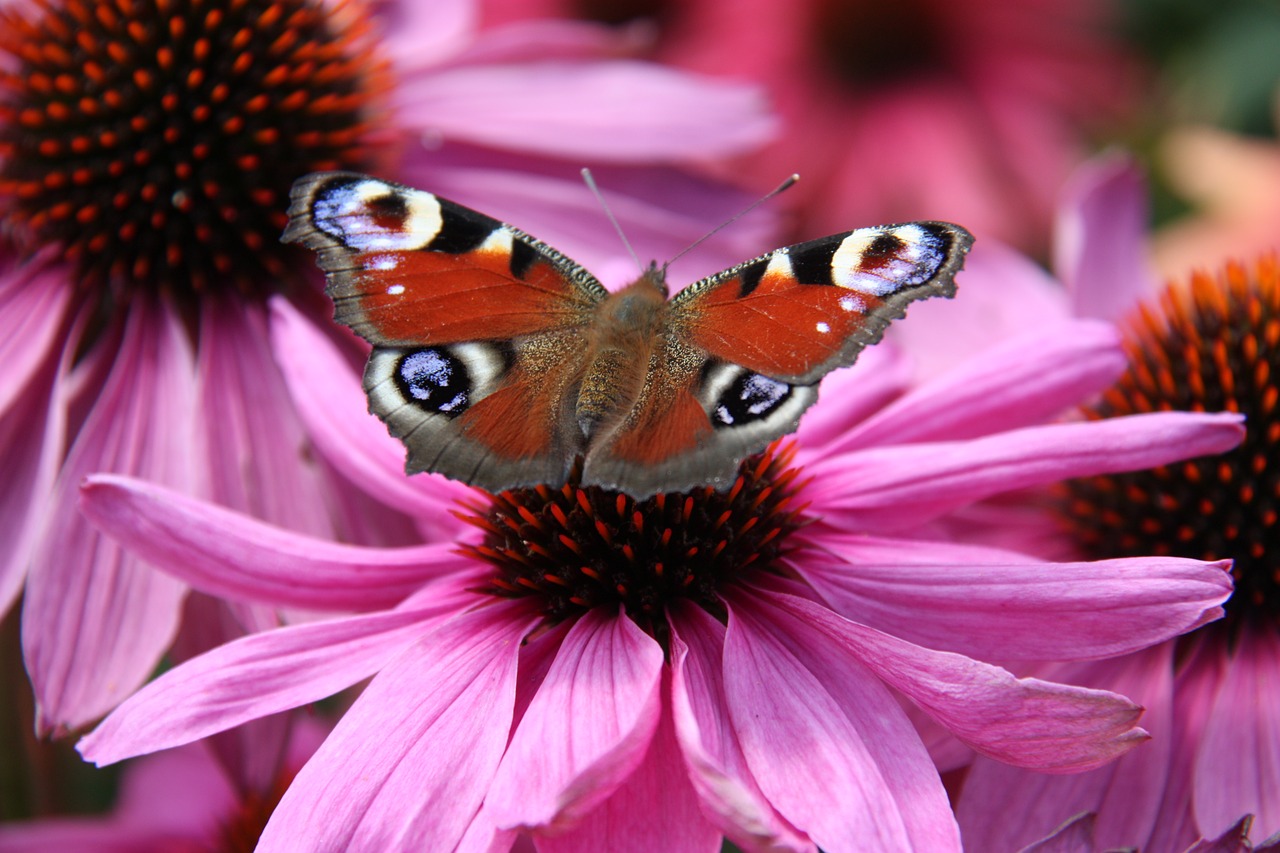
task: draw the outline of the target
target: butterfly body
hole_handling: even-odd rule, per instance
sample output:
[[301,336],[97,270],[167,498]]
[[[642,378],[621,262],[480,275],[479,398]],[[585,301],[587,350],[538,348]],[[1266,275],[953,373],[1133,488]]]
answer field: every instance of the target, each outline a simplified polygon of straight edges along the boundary
[[972,239],[963,229],[944,223],[912,223],[853,231],[780,249],[695,283],[668,299],[663,272],[653,265],[633,283],[611,294],[580,266],[520,230],[426,192],[353,173],[315,173],[296,182],[285,238],[316,249],[337,317],[374,346],[363,377],[371,408],[408,447],[407,472],[432,471],[493,491],[537,484],[560,485],[580,458],[583,481],[642,497],[658,492],[731,484],[740,461],[798,426],[800,414],[817,399],[817,383],[828,372],[853,361],[912,300],[954,292],[953,278]]

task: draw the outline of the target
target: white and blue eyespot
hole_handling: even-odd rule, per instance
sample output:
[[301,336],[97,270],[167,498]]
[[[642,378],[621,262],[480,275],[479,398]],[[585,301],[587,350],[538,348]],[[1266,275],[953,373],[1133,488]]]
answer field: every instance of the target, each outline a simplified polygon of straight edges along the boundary
[[375,179],[366,179],[347,183],[335,183],[324,188],[315,198],[311,217],[315,227],[334,238],[350,249],[359,252],[413,250],[425,247],[437,236],[443,223],[439,201],[430,193],[399,188]]

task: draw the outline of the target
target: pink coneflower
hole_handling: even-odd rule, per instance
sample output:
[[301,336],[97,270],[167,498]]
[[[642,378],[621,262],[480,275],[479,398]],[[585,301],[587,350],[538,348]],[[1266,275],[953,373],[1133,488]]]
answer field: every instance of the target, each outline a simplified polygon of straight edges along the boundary
[[[89,471],[117,471],[159,482],[315,535],[401,542],[409,524],[384,510],[372,516],[350,500],[325,462],[314,458],[269,347],[267,297],[281,293],[318,321],[327,313],[307,263],[278,245],[291,181],[311,169],[391,167],[402,153],[398,174],[476,203],[503,188],[507,218],[524,223],[538,201],[574,228],[590,194],[576,183],[576,166],[600,160],[617,177],[618,211],[647,250],[666,252],[738,203],[703,184],[682,183],[674,168],[642,166],[723,155],[757,141],[769,129],[752,91],[618,58],[616,40],[589,26],[564,25],[479,32],[467,0],[379,5],[376,16],[357,3],[280,0],[257,2],[8,1],[0,9],[0,193],[4,371],[0,387],[0,454],[7,480],[0,506],[0,611],[25,587],[22,640],[43,731],[75,728],[104,713],[146,678],[174,637],[185,586],[145,568],[82,522],[74,510],[77,485]],[[615,241],[603,219],[561,243],[588,258],[597,235]],[[236,617],[249,628],[275,623],[269,611],[240,611]],[[628,112],[610,109],[621,90],[630,93]]]
[[[457,541],[397,549],[344,546],[289,532],[128,477],[96,476],[84,489],[83,507],[96,524],[150,562],[209,593],[282,606],[358,611],[358,615],[264,632],[223,646],[172,669],[125,702],[79,745],[85,757],[99,764],[192,741],[269,713],[310,702],[372,675],[372,680],[286,794],[263,835],[259,850],[503,849],[525,833],[542,849],[711,850],[723,834],[746,849],[959,850],[959,835],[936,770],[903,705],[908,704],[984,755],[1035,769],[1070,773],[1107,762],[1140,741],[1136,706],[1113,694],[1018,678],[980,659],[1087,659],[1137,650],[1215,619],[1229,585],[1225,564],[1153,557],[1052,565],[1005,550],[922,538],[918,532],[977,499],[1070,476],[1146,467],[1234,447],[1242,431],[1234,415],[1160,413],[1094,423],[1035,425],[1111,379],[1123,360],[1109,326],[1086,322],[1053,330],[963,369],[962,377],[901,394],[905,374],[892,351],[879,347],[831,384],[796,439],[746,463],[730,491],[659,495],[644,501],[575,485],[469,496],[454,510],[475,528]],[[403,453],[365,413],[357,377],[334,346],[279,301],[277,350],[295,354],[287,369],[322,449],[343,439],[358,449],[349,470],[376,492],[397,475]],[[1009,384],[997,366],[1013,366],[1039,381]],[[432,480],[393,498],[402,507]]]
[[1280,830],[1280,650],[1280,523],[1280,472],[1277,468],[1280,425],[1280,267],[1273,255],[1249,268],[1230,264],[1220,276],[1195,275],[1188,285],[1173,285],[1131,319],[1128,342],[1129,370],[1086,414],[1098,420],[1169,409],[1238,411],[1247,416],[1246,440],[1230,453],[1137,472],[1069,481],[1060,514],[1082,553],[1096,557],[1149,553],[1194,556],[1201,559],[1234,558],[1235,589],[1223,620],[1172,642],[1116,660],[1052,668],[1053,677],[1124,692],[1146,705],[1154,743],[1110,766],[1070,781],[1032,777],[979,760],[966,778],[958,812],[967,842],[987,851],[1015,850],[1055,823],[1084,810],[1098,814],[1097,836],[1100,847],[1135,846],[1152,850],[1181,850],[1199,838],[1220,836],[1246,815],[1252,815],[1252,838],[1265,838]]
[[483,7],[494,20],[549,15],[652,22],[657,33],[656,56],[678,66],[764,85],[785,123],[777,142],[749,159],[747,173],[763,176],[794,171],[822,178],[799,185],[792,198],[803,234],[847,228],[847,223],[943,218],[963,223],[977,235],[1042,250],[1058,187],[1087,150],[1086,134],[1117,123],[1136,92],[1134,66],[1107,32],[1114,5],[1101,0],[1065,4],[1046,0],[908,0],[806,0],[802,2],[719,0],[673,3],[650,0],[622,4],[572,0],[485,0]]

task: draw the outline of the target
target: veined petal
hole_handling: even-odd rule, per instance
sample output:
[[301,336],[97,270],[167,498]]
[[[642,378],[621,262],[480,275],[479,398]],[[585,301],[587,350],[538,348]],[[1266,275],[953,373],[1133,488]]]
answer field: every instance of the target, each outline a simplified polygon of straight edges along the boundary
[[87,760],[102,766],[138,755],[188,743],[258,718],[330,696],[379,670],[409,644],[430,630],[431,623],[451,615],[461,606],[460,595],[444,596],[435,605],[292,626],[250,635],[226,644],[171,669],[127,699],[76,747]]
[[64,392],[65,375],[59,361],[50,359],[13,401],[14,411],[0,418],[0,471],[4,472],[5,482],[0,494],[0,558],[0,617],[6,614],[21,590],[63,456],[66,424],[66,411],[60,401]]
[[267,316],[261,305],[234,303],[221,294],[209,294],[202,299],[200,341],[197,368],[197,388],[200,410],[217,414],[202,421],[205,448],[209,459],[205,495],[212,502],[290,529],[320,537],[332,537],[334,508],[324,498],[331,490],[316,462],[308,459],[307,439],[268,344]]
[[61,335],[65,334],[68,323],[68,312],[75,289],[70,268],[57,261],[49,261],[54,252],[44,252],[41,256],[13,265],[8,272],[0,275],[0,366],[0,413],[7,413],[42,366],[57,362]]
[[823,550],[803,549],[788,562],[840,614],[919,645],[988,660],[1075,660],[1123,655],[1171,638],[1220,617],[1232,589],[1229,560],[1212,563],[1180,558],[1130,558],[1089,562],[1049,563],[1000,549],[933,541],[829,534],[821,539]]
[[825,635],[761,598],[737,593],[728,602],[730,614],[724,649],[724,683],[731,721],[747,761],[760,788],[779,812],[823,849],[873,851],[923,850],[960,851],[960,837],[937,772],[896,699],[858,660],[832,645]]
[[1105,766],[1079,774],[1043,774],[980,758],[971,765],[956,810],[966,844],[975,850],[1016,850],[1047,835],[1049,830],[1083,811],[1097,814],[1095,830],[1099,851],[1138,846],[1144,849],[1182,849],[1149,847],[1143,842],[1150,837],[1170,774],[1172,706],[1172,643],[1118,660],[1052,669],[1056,680],[1101,685],[1131,697],[1146,708],[1142,722],[1157,735],[1152,741]]
[[429,581],[464,571],[473,561],[454,552],[455,545],[446,543],[400,548],[380,548],[345,545],[293,533],[238,513],[127,477],[104,475],[88,477],[80,495],[83,513],[104,532],[142,558],[204,592],[237,600],[262,602],[282,606],[337,610],[377,609],[397,604]]
[[1112,154],[1099,157],[1075,170],[1068,182],[1056,223],[1054,239],[1054,268],[1070,293],[1074,315],[1117,321],[1145,295],[1155,291],[1156,283],[1154,272],[1148,257],[1149,208],[1145,183],[1136,163],[1127,155]]
[[957,654],[931,651],[840,617],[822,605],[774,591],[771,604],[833,640],[892,687],[906,695],[965,743],[996,760],[1046,772],[1074,772],[1102,765],[1146,739],[1146,733],[1134,725],[1142,709],[1123,697],[1109,692],[1061,685],[1030,678],[1018,679],[1005,670]]
[[723,834],[747,851],[816,851],[816,846],[782,819],[759,788],[750,771],[730,721],[723,681],[724,627],[701,608],[682,603],[672,608],[669,618],[671,632],[672,706],[675,728],[690,779],[707,812]]
[[451,850],[457,845],[484,799],[507,742],[511,724],[520,641],[538,620],[523,602],[504,602],[476,608],[451,620],[409,646],[375,678],[291,784],[259,841],[258,851],[326,851]]
[[48,515],[28,578],[22,626],[25,659],[39,705],[37,727],[42,731],[81,726],[116,705],[149,675],[173,637],[185,588],[175,580],[145,567],[72,511],[81,479],[93,471],[124,471],[185,490],[194,488],[196,477],[192,464],[195,435],[192,355],[180,319],[166,306],[137,299],[131,308],[120,346],[101,390],[66,459],[54,491],[52,505],[62,509]]
[[557,156],[605,161],[701,159],[738,153],[767,140],[775,128],[759,92],[754,87],[626,60],[598,63],[554,60],[534,63],[451,68],[405,79],[396,94],[406,120],[422,115],[429,123],[419,129],[474,143]]
[[457,532],[462,525],[449,512],[458,498],[473,494],[469,488],[437,476],[405,476],[405,446],[389,435],[384,424],[368,411],[368,402],[357,373],[331,340],[286,300],[278,298],[271,302],[271,342],[296,408],[318,448],[336,469],[376,500],[427,523],[444,540]]
[[823,522],[840,529],[883,531],[917,526],[952,509],[1000,493],[1070,478],[1147,468],[1187,458],[1223,452],[1237,445],[1244,435],[1243,416],[1230,413],[1213,414],[1160,412],[1086,422],[1030,427],[967,441],[881,447],[815,462],[809,469],[816,477],[806,490]]
[[1203,836],[1212,837],[1225,831],[1244,813],[1254,814],[1253,836],[1264,839],[1280,830],[1280,805],[1276,795],[1280,788],[1280,731],[1275,722],[1280,719],[1280,697],[1276,674],[1280,672],[1280,638],[1271,630],[1246,630],[1228,659],[1224,678],[1200,743],[1195,768],[1194,815]]
[[820,388],[821,405],[816,405],[806,413],[796,433],[800,457],[806,460],[815,456],[830,455],[835,447],[849,447],[842,439],[847,433],[858,431],[865,421],[907,391],[911,382],[911,363],[898,348],[886,341],[862,352],[854,366],[833,372],[823,379]]
[[[708,821],[699,806],[699,798],[691,783],[676,739],[669,701],[664,701],[658,724],[643,760],[614,793],[565,834],[538,838],[536,844],[539,853],[596,853],[600,851],[670,851],[674,853],[718,853],[722,847],[721,832]],[[662,695],[670,696],[665,688]]]
[[598,608],[581,617],[566,636],[544,680],[516,730],[489,792],[487,803],[499,828],[563,829],[610,796],[634,770],[645,753],[660,716],[660,688],[663,659],[662,648],[625,616]]
[[994,346],[937,377],[884,408],[831,443],[824,451],[833,454],[878,445],[974,438],[1046,422],[1115,382],[1127,365],[1116,328],[1098,321],[1073,321],[1038,329]]

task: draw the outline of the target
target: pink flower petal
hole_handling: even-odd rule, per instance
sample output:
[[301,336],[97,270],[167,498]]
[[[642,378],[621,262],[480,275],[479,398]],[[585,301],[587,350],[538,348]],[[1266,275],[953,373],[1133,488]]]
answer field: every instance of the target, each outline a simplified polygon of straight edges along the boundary
[[660,717],[660,687],[663,658],[662,648],[628,618],[599,608],[580,618],[567,635],[545,679],[516,730],[489,792],[487,804],[499,828],[561,829],[568,826],[602,802],[619,787],[641,761]]
[[58,261],[50,261],[51,251],[35,258],[16,263],[9,257],[3,258],[7,272],[0,274],[0,405],[0,413],[7,413],[41,367],[57,361],[61,338],[66,334],[69,321],[68,312],[74,293],[70,269]]
[[862,352],[853,366],[827,375],[820,387],[820,404],[807,411],[796,434],[801,458],[808,459],[815,455],[829,455],[847,433],[858,430],[862,423],[907,391],[911,381],[911,363],[898,348],[886,341]]
[[672,709],[676,732],[692,784],[712,820],[723,834],[747,851],[816,851],[816,846],[782,819],[761,791],[749,769],[730,721],[723,683],[724,627],[699,607],[680,603],[671,609]]
[[616,27],[573,20],[547,18],[527,20],[486,29],[460,53],[450,58],[448,65],[472,65],[533,62],[554,58],[562,61],[571,59],[602,60],[637,54],[648,46],[643,26]]
[[64,464],[52,499],[57,511],[50,514],[31,564],[23,615],[23,648],[39,707],[37,726],[42,731],[77,727],[101,715],[128,695],[150,674],[174,635],[184,586],[144,566],[95,530],[74,511],[80,479],[92,471],[123,471],[189,491],[196,484],[192,461],[195,430],[192,357],[180,319],[165,306],[135,299],[108,377]]
[[610,797],[590,812],[566,834],[537,838],[538,853],[594,853],[605,850],[666,851],[673,853],[705,853],[721,850],[721,832],[707,820],[699,807],[699,798],[690,781],[672,723],[669,702],[665,702],[660,720],[644,758],[636,769]]
[[0,617],[6,614],[21,590],[63,456],[66,424],[66,408],[58,402],[65,392],[65,366],[51,358],[12,402],[13,411],[0,418],[0,471],[4,471],[4,488],[0,492],[0,567]]
[[204,445],[210,461],[206,495],[210,501],[298,532],[332,537],[334,508],[325,501],[331,487],[316,464],[308,459],[310,447],[268,343],[267,317],[262,307],[212,294],[203,299],[200,314],[201,325],[197,372],[200,411],[218,413],[216,418],[204,419]]
[[325,698],[377,672],[408,645],[428,631],[431,623],[453,614],[460,606],[458,594],[442,596],[433,606],[350,617],[283,628],[250,635],[224,645],[169,670],[125,701],[76,747],[85,759],[101,766],[134,756],[192,742],[251,720]]
[[1194,814],[1204,837],[1216,836],[1231,826],[1242,814],[1254,814],[1253,837],[1265,838],[1280,830],[1280,725],[1280,692],[1277,688],[1277,675],[1280,671],[1280,638],[1271,630],[1245,630],[1228,659],[1226,673],[1200,744],[1195,769]]
[[[395,2],[378,4],[377,22],[379,26],[378,47],[393,57],[399,70],[405,73],[442,61],[466,48],[476,36],[479,9],[474,0],[433,0],[429,3]],[[363,14],[363,9],[329,1],[329,5],[343,9],[345,14]]]
[[1130,847],[1148,849],[1145,842],[1154,827],[1170,772],[1172,708],[1172,643],[1119,660],[1053,670],[1055,677],[1075,683],[1102,684],[1111,690],[1122,691],[1146,708],[1142,722],[1156,734],[1152,741],[1105,766],[1084,773],[1047,775],[1028,771],[985,759],[978,759],[969,770],[956,811],[966,843],[974,850],[1016,850],[1047,835],[1050,829],[1083,812],[1096,813],[1097,850]]
[[419,130],[473,143],[564,158],[605,161],[705,159],[738,153],[764,142],[773,132],[773,121],[765,114],[763,98],[755,88],[644,63],[621,60],[601,63],[550,60],[536,63],[450,68],[405,78],[395,93],[406,120],[418,115],[428,120]]
[[1146,733],[1133,725],[1142,710],[1124,697],[1103,691],[1061,685],[1030,678],[1018,679],[1003,669],[951,653],[931,651],[842,618],[819,604],[776,592],[771,594],[771,607],[790,616],[829,638],[895,689],[903,693],[969,746],[1000,761],[1047,772],[1074,772],[1102,765],[1146,739]]
[[1070,292],[1075,316],[1118,321],[1145,295],[1154,292],[1156,283],[1152,266],[1147,255],[1149,216],[1146,184],[1137,165],[1128,155],[1110,154],[1095,159],[1078,168],[1067,185],[1056,225],[1054,267]]
[[61,818],[24,822],[6,823],[0,827],[0,850],[4,853],[62,853],[67,850],[79,853],[170,853],[180,841],[172,837],[158,838],[154,830],[144,827],[122,825],[107,818]]
[[449,543],[400,548],[379,548],[345,545],[286,531],[235,512],[130,478],[104,475],[88,478],[80,496],[83,512],[99,528],[140,557],[208,594],[284,606],[336,610],[374,609],[396,605],[431,580],[463,571],[472,564]]
[[873,674],[819,632],[761,598],[734,595],[724,649],[724,685],[731,719],[743,752],[760,788],[783,816],[826,850],[894,851],[912,849],[936,851],[960,850],[959,834],[935,768],[895,698]]
[[[1000,341],[1022,335],[1029,329],[1066,320],[1070,315],[1068,296],[1060,285],[1029,258],[983,235],[966,258],[964,269],[957,278],[958,293],[953,300],[927,300],[911,305],[906,319],[891,325],[887,338],[901,346],[917,362],[917,377],[927,379],[941,375]],[[969,219],[956,219],[971,228],[973,224]]]
[[258,851],[336,850],[363,851],[454,849],[480,807],[508,740],[521,638],[538,620],[523,603],[506,602],[476,609],[447,622],[409,646],[374,679],[290,786],[259,841]]
[[878,445],[977,438],[1000,431],[1030,426],[1048,421],[1109,386],[1121,375],[1127,363],[1117,331],[1109,323],[1078,321],[1043,327],[993,346],[886,407],[822,449],[831,454]]
[[1018,853],[1097,853],[1098,849],[1095,839],[1096,816],[1091,813],[1085,813],[1076,816],[1056,829],[1051,835],[1021,849]]
[[338,469],[372,497],[413,517],[424,520],[442,540],[455,535],[462,526],[449,512],[456,499],[473,494],[468,488],[436,476],[405,477],[405,446],[389,435],[384,424],[368,411],[368,402],[355,368],[327,336],[284,299],[274,299],[271,306],[271,341],[291,395],[310,435],[326,458]]
[[1187,458],[1223,452],[1237,445],[1243,436],[1242,416],[1230,413],[1212,414],[1161,412],[1086,422],[1030,427],[967,441],[873,448],[816,462],[809,469],[816,477],[806,491],[822,521],[840,529],[886,531],[919,525],[950,510],[996,494],[1069,478],[1147,468]]
[[[640,271],[627,254],[596,198],[582,181],[579,164],[558,159],[521,157],[456,143],[443,145],[426,158],[407,163],[402,179],[526,230],[590,270],[607,285],[618,287],[635,279]],[[706,180],[671,167],[600,164],[592,167],[597,182],[641,260],[668,260],[754,201],[754,197],[724,184]],[[715,273],[776,245],[777,215],[772,209],[757,209],[709,238],[670,267],[667,277],[673,291],[701,276]],[[620,266],[620,275],[609,276],[611,266]]]
[[821,538],[826,554],[808,548],[789,563],[840,614],[919,645],[989,660],[1074,660],[1122,655],[1174,637],[1222,616],[1221,605],[1231,593],[1230,561],[1211,563],[1179,558],[1140,558],[1068,563],[1047,563],[997,549],[922,540],[832,535]]

